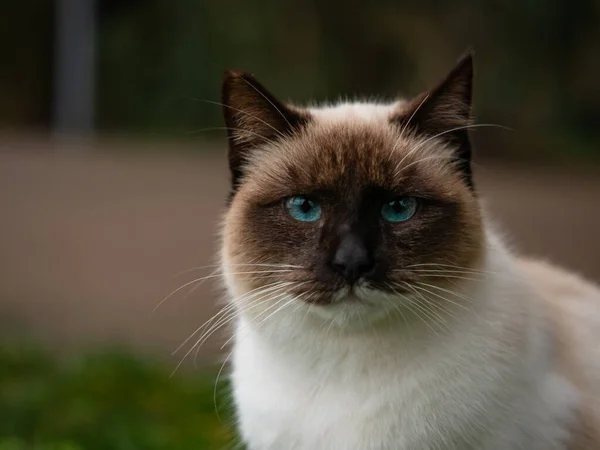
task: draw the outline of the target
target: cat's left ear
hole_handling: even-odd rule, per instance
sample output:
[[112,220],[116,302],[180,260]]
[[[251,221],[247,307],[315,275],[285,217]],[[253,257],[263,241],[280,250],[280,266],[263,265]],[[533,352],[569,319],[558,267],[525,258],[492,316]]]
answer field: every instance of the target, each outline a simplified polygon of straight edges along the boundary
[[458,61],[454,67],[438,85],[429,91],[423,93],[404,106],[392,117],[392,121],[403,128],[407,128],[431,137],[435,136],[456,149],[457,164],[464,174],[466,183],[472,187],[471,160],[471,146],[467,128],[472,122],[471,112],[473,73],[473,52],[469,49]]
[[272,143],[290,136],[309,122],[310,116],[308,112],[288,106],[279,101],[269,92],[249,73],[227,71],[223,77],[222,90],[222,97],[223,111],[229,143],[228,157],[232,180],[232,192],[236,192],[243,176],[245,163],[253,150],[263,145]]

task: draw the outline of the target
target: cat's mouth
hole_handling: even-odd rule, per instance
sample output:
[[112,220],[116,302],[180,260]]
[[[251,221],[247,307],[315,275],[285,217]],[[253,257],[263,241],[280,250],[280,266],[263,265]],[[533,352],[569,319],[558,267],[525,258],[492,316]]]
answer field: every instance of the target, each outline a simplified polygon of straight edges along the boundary
[[322,306],[348,304],[361,304],[366,305],[375,303],[375,298],[384,293],[384,291],[366,282],[349,285],[345,285],[335,290],[314,291],[311,293],[303,295],[301,294],[297,296],[301,301],[318,306]]
[[370,277],[363,277],[353,282],[349,283],[338,278],[324,282],[306,273],[295,273],[287,281],[288,287],[287,291],[296,301],[316,306],[321,306],[349,304],[377,305],[387,301],[387,297],[392,297],[412,295],[407,287],[412,280],[409,276],[402,277],[402,281],[398,278],[393,280],[387,277],[374,278]]
[[352,302],[359,302],[364,301],[364,295],[361,291],[365,288],[360,288],[355,285],[350,285],[342,288],[332,296],[331,303]]

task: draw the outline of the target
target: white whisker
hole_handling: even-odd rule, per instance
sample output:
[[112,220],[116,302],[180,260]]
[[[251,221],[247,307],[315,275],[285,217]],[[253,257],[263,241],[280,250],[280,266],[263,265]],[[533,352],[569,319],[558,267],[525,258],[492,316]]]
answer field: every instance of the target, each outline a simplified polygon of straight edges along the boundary
[[[196,342],[184,355],[173,371],[172,375],[175,373],[188,356],[196,349],[200,346],[213,334],[225,324],[223,323],[218,326],[211,326],[210,334],[207,335],[207,332],[204,332],[203,334]],[[251,302],[252,306],[242,310],[245,311],[252,308],[258,304],[262,300],[266,297],[266,295],[259,298],[260,299],[256,299]],[[235,311],[233,317],[238,317],[236,316],[243,311]],[[197,353],[196,352],[194,359],[195,360]]]
[[[220,329],[238,317],[243,313],[245,313],[253,309],[260,304],[267,298],[271,301],[286,294],[285,290],[289,285],[279,286],[271,292],[264,295],[260,293],[258,298],[255,298],[247,304],[238,309],[234,308],[230,314],[226,317],[222,317],[206,331],[200,337],[194,345],[198,349],[215,333]],[[274,295],[273,298],[269,296]]]
[[153,312],[157,310],[161,305],[175,294],[180,291],[186,287],[195,283],[203,282],[205,280],[223,276],[224,275],[233,275],[256,274],[263,274],[284,273],[288,273],[294,271],[291,269],[279,269],[275,270],[255,271],[233,272],[217,274],[216,271],[207,276],[195,279],[191,281],[186,283],[173,291],[160,301],[156,307],[154,308]]
[[191,339],[206,326],[209,326],[212,321],[217,319],[220,315],[225,315],[232,309],[236,307],[235,301],[247,300],[254,297],[254,294],[261,295],[270,290],[267,288],[274,288],[284,283],[282,282],[275,282],[265,286],[261,286],[250,291],[231,301],[210,318],[201,325],[185,340],[170,354],[174,355]]
[[[411,121],[422,106],[427,100],[431,95],[427,94],[410,116],[408,120],[403,126],[400,131],[399,136],[394,145],[388,157],[388,161],[394,153],[399,143],[404,137],[404,133],[408,127]],[[399,164],[401,164],[408,155],[405,155],[400,162],[396,167],[396,171]]]
[[[398,173],[400,174],[410,167],[425,161],[432,160],[454,160],[458,161],[462,159],[458,157],[457,156],[452,154],[453,155],[435,155],[426,157],[412,162],[401,168],[400,172]],[[415,148],[418,149],[418,147]],[[398,170],[398,168],[395,169]]]
[[[282,302],[286,297],[280,300],[264,310],[262,314],[270,310]],[[258,317],[255,317],[248,323],[242,328],[242,330],[248,327],[248,326],[256,321]],[[221,347],[222,350],[235,336],[231,336]],[[292,296],[291,300],[284,305],[284,308],[288,304],[297,299],[295,296]],[[274,313],[272,313],[260,322],[257,326],[261,324],[267,319],[273,315]],[[294,286],[296,287],[307,283],[309,282],[303,282]],[[275,312],[275,313],[280,310],[279,307]],[[288,294],[286,291],[282,295]]]
[[445,301],[462,309],[468,312],[473,313],[475,312],[461,304],[460,304],[438,294],[420,286],[414,286],[415,289],[419,289]]
[[510,131],[515,131],[511,128],[497,124],[492,124],[484,123],[482,124],[470,124],[458,127],[453,128],[446,130],[428,138],[419,144],[416,148],[419,148],[425,145],[432,140],[446,134],[462,130],[483,127],[492,127],[499,128]]
[[428,307],[439,320],[445,324],[447,330],[449,328],[443,319],[437,311],[438,310],[456,320],[458,318],[453,314],[449,310],[442,307],[435,302],[433,302],[429,299],[425,297],[422,293],[417,290],[411,285],[409,283],[403,282],[403,284],[414,292],[418,296],[424,301],[420,304],[424,307]]
[[[287,264],[278,264],[256,263],[249,263],[241,264],[235,263],[231,264],[231,263],[227,266],[244,267],[268,267],[279,268],[302,269],[306,268],[303,266]],[[214,264],[212,265],[196,266],[191,268],[182,270],[174,275],[176,277],[181,275],[192,271],[215,267],[220,271],[222,264]]]
[[[417,309],[419,311],[427,317],[429,317],[429,314],[426,314],[418,303],[419,302],[413,302],[410,298],[398,291],[394,290],[394,294],[402,297],[405,301],[404,306],[406,306],[409,311],[414,315],[426,326],[437,336],[440,338],[440,336],[431,326],[427,320],[423,318],[420,314],[417,313]],[[436,321],[434,318],[434,324]]]
[[251,117],[257,120],[270,128],[276,132],[280,137],[285,138],[284,134],[276,128],[267,122],[256,116],[244,110],[238,109],[228,105],[218,102],[209,100],[201,99],[193,99],[199,101],[224,107]]
[[279,108],[266,96],[258,89],[251,83],[244,78],[240,78],[249,86],[262,96],[281,116],[285,121],[291,130],[293,127],[291,124]]
[[387,293],[384,293],[384,298],[386,299],[387,303],[391,305],[399,314],[408,328],[408,322],[401,308],[391,299]]
[[424,274],[423,277],[430,278],[441,278],[458,279],[462,280],[471,281],[481,282],[484,280],[481,278],[473,278],[452,274]]
[[173,291],[161,300],[154,308],[152,312],[153,313],[160,308],[162,304],[163,304],[170,298],[178,292],[186,287],[191,285],[195,283],[203,283],[205,280],[219,275],[216,274],[217,270],[214,270],[209,276],[199,279],[192,280],[191,282],[186,283]]
[[231,127],[208,127],[189,131],[187,134],[191,135],[208,131],[227,130],[231,130],[249,134],[256,136],[264,140],[266,143],[275,145],[276,142],[258,133],[248,130],[239,128]]
[[451,294],[457,297],[469,302],[474,303],[475,301],[473,298],[465,296],[465,295],[446,289],[439,286],[421,282],[416,282],[416,285],[417,284],[428,287],[437,289],[444,292]]

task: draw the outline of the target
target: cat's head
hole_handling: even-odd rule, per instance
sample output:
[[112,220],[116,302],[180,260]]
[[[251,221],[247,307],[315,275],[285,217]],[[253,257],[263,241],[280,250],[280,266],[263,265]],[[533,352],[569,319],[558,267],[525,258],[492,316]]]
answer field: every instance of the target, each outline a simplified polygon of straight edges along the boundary
[[439,302],[450,282],[460,282],[460,275],[477,264],[483,249],[482,221],[471,175],[471,149],[467,128],[470,123],[473,66],[472,57],[468,52],[436,87],[408,101],[400,100],[390,104],[344,103],[317,108],[301,108],[281,103],[249,74],[229,72],[224,77],[222,95],[229,142],[229,164],[232,180],[230,203],[225,220],[222,257],[226,283],[241,306],[259,311],[294,305],[314,305],[309,309],[325,317],[349,317],[353,314],[378,316],[419,296]]

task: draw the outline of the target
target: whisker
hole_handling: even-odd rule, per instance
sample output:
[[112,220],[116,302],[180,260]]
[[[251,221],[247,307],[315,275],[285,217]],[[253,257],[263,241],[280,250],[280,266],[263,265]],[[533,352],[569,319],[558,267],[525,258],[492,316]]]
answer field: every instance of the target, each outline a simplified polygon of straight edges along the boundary
[[469,129],[483,127],[490,127],[503,129],[509,131],[515,131],[512,128],[497,124],[487,123],[481,124],[470,124],[458,127],[453,128],[446,130],[428,138],[419,144],[417,147],[421,147],[425,145],[432,140],[446,134],[465,129]]
[[225,366],[233,354],[235,350],[234,348],[231,352],[230,351],[221,366],[217,374],[214,386],[213,393],[213,401],[216,415],[219,421],[222,422],[219,415],[218,411],[216,398],[217,396],[217,388],[219,379]]
[[449,328],[439,313],[436,312],[435,308],[448,315],[452,318],[456,320],[458,318],[447,309],[441,307],[441,306],[427,298],[420,292],[414,287],[408,283],[404,282],[403,283],[424,301],[420,304],[422,304],[424,308],[426,306],[431,309],[434,313],[445,326],[448,331]]
[[[405,155],[402,158],[396,165],[394,171],[394,172],[398,172],[399,169],[404,161],[413,154],[421,148],[419,146],[415,146]],[[399,173],[402,173],[403,168]]]
[[[427,143],[436,138],[448,133],[466,129],[482,127],[494,127],[514,131],[510,128],[497,124],[472,124],[453,128],[437,134],[426,139],[411,149],[400,161],[396,166],[395,171],[397,172],[402,164],[408,157],[424,147]],[[411,166],[427,160],[438,159],[453,159],[459,161],[463,159],[454,154],[448,154],[446,155],[437,155],[431,156],[415,161],[401,168],[399,173],[401,173]]]
[[[441,337],[435,329],[430,325],[428,320],[425,319],[429,318],[430,319],[429,315],[424,312],[421,307],[417,303],[412,301],[408,299],[405,305],[414,315],[434,333],[437,337],[441,339]],[[417,310],[424,314],[425,320],[421,315],[417,313]],[[435,323],[435,319],[433,322]]]
[[384,298],[386,298],[386,300],[399,314],[408,328],[409,327],[408,322],[401,308],[391,299],[387,293],[384,293]]
[[197,328],[194,332],[175,349],[171,354],[174,355],[190,340],[199,332],[205,327],[209,325],[212,321],[216,319],[223,314],[225,314],[236,306],[234,302],[238,302],[242,300],[248,300],[249,298],[253,298],[255,294],[259,295],[266,292],[270,289],[283,284],[283,282],[275,282],[265,286],[261,286],[250,291],[231,301],[226,305],[222,308],[214,315]]
[[[250,277],[238,277],[239,280],[248,280],[252,281],[265,280],[274,278],[278,278],[281,276],[277,274],[273,274],[271,275],[266,275]],[[194,286],[184,295],[183,300],[184,300],[194,293],[202,284],[202,281]]]
[[273,130],[283,138],[285,138],[284,134],[276,128],[267,122],[256,116],[244,110],[238,109],[228,105],[219,102],[208,100],[196,98],[194,100],[215,105],[224,107],[232,110],[249,116],[257,120],[267,126]]
[[[440,335],[436,331],[429,323],[427,320],[423,319],[423,317],[416,312],[419,311],[427,318],[431,318],[430,315],[423,311],[421,306],[414,302],[408,297],[400,292],[394,290],[395,294],[401,297],[405,300],[404,306],[424,324],[439,338],[441,339]],[[433,322],[435,323],[436,321],[434,318]]]
[[[215,407],[215,412],[219,418],[218,412],[217,403],[217,389],[219,380],[223,370],[228,361],[233,354],[236,349],[232,349],[228,354],[225,360],[221,366],[217,374],[214,385],[213,394],[213,403]],[[301,299],[302,295],[297,297],[293,297],[281,307],[276,310],[276,311],[265,318],[256,326],[259,326],[265,320],[266,320],[272,315],[280,311],[293,301]],[[222,349],[228,343],[223,345]],[[299,308],[297,306],[296,310]]]
[[154,313],[170,298],[178,292],[186,287],[191,285],[195,283],[203,283],[207,279],[217,276],[217,269],[208,276],[201,279],[196,279],[186,283],[173,291],[165,297],[156,305],[152,311]]
[[[242,267],[246,266],[255,267],[263,267],[286,268],[303,269],[306,267],[297,265],[285,264],[278,264],[256,263],[247,263],[243,264],[233,263],[231,264],[226,264],[229,266],[238,266]],[[176,277],[181,275],[192,271],[215,267],[220,271],[222,264],[214,264],[212,265],[196,266],[191,268],[185,269],[179,272],[174,275]]]
[[209,275],[204,277],[198,278],[184,284],[178,288],[174,290],[159,302],[153,310],[154,313],[161,305],[178,292],[186,287],[196,283],[204,282],[205,280],[223,276],[224,275],[232,275],[255,274],[261,274],[265,273],[270,274],[277,273],[292,272],[292,269],[279,269],[277,270],[254,271],[236,272],[228,272],[219,274],[215,271]]
[[[413,112],[406,123],[402,127],[398,138],[395,143],[388,157],[388,161],[395,151],[400,141],[404,136],[404,133],[408,127],[410,123],[413,118],[430,96],[431,95],[427,94],[418,106]],[[399,164],[401,164],[408,155],[405,155],[402,159]],[[397,164],[396,169],[397,171],[398,166]]]
[[495,274],[500,272],[486,271],[488,270],[482,270],[470,267],[466,267],[455,265],[439,263],[421,263],[419,264],[414,264],[406,266],[406,268],[421,267],[446,267],[452,269],[464,270],[469,271],[488,274]]
[[237,131],[244,133],[250,134],[259,138],[263,139],[266,143],[275,145],[276,142],[258,133],[248,130],[239,128],[231,127],[206,127],[204,128],[198,129],[187,132],[188,135],[196,134],[208,131],[228,130]]
[[[217,391],[219,380],[224,369],[229,360],[233,354],[235,350],[236,349],[232,349],[228,354],[221,366],[217,374],[214,385],[213,394],[213,403],[215,408],[215,412],[220,421],[221,420],[218,412],[217,401]],[[299,298],[302,296],[298,297]]]
[[240,78],[249,86],[262,96],[267,102],[271,104],[273,107],[281,116],[285,121],[291,130],[294,128],[285,116],[275,104],[266,96],[258,89],[251,83],[244,78]]
[[[268,295],[272,295],[286,288],[287,284],[283,285],[279,284],[261,290],[250,295],[244,295],[237,300],[238,302],[243,296],[248,303],[239,309],[237,304],[232,302],[224,308],[223,312],[214,316],[210,319],[206,325],[200,328],[200,330],[204,328],[203,332],[197,340],[190,350],[193,350],[194,347],[198,347],[204,344],[208,338],[217,331],[224,325],[240,315],[240,314],[253,308],[265,299]],[[211,324],[211,320],[215,320],[215,322]],[[192,336],[190,336],[186,341],[190,340]],[[195,334],[199,331],[197,330],[194,334]],[[217,318],[218,315],[222,316]],[[184,345],[183,343],[180,347]]]
[[[277,305],[281,303],[282,300],[285,300],[285,296],[284,299],[280,300],[276,303],[267,308],[262,312],[263,314],[271,309]],[[222,350],[234,337],[235,336],[231,336],[221,347]],[[289,302],[287,302],[284,306],[284,307],[288,304],[297,299],[297,297],[293,295]],[[255,318],[252,320],[242,328],[242,330],[254,322],[257,318]],[[274,314],[274,312],[264,319],[258,324],[256,325],[258,326],[263,323],[263,322]],[[305,284],[309,282],[302,282],[304,283],[297,284],[296,287]],[[275,313],[277,312],[281,309],[276,309]],[[282,295],[288,294],[284,292]]]
[[430,284],[421,282],[416,282],[416,284],[433,288],[440,290],[440,291],[448,293],[464,300],[475,304],[475,300],[472,298],[456,292],[443,288],[442,287]]
[[429,312],[429,316],[432,318],[434,323],[438,326],[440,330],[450,331],[450,327],[443,315],[449,316],[454,319],[456,318],[450,311],[441,307],[427,298],[422,295],[417,294],[422,301],[415,299],[412,305],[419,306],[423,310]]
[[420,286],[413,286],[417,289],[419,289],[443,300],[460,308],[468,312],[473,313],[475,312],[464,306],[438,294]]
[[[463,159],[453,154],[451,155],[435,155],[426,157],[412,162],[401,168],[401,170],[397,173],[400,174],[412,166],[428,160],[452,160],[459,161]],[[415,147],[416,150],[420,147]],[[398,170],[398,167],[395,169]]]
[[430,97],[430,94],[427,94],[410,116],[408,120],[401,129],[400,136],[402,136],[410,124],[410,123],[416,114]]
[[[455,277],[465,275],[463,276],[472,277],[480,281],[484,280],[488,276],[489,275],[485,273],[464,271],[452,270],[410,270],[410,273],[422,277],[427,277],[432,276],[443,277],[445,274],[449,277]],[[405,272],[404,270],[399,272]]]
[[255,325],[258,327],[267,320],[274,315],[282,310],[286,307],[293,302],[297,301],[297,297],[293,295],[290,299],[274,311],[267,316],[265,317],[259,322]]
[[[239,311],[235,311],[233,315],[226,320],[221,323],[214,331],[218,330],[220,328],[233,320],[238,317],[243,313],[245,313],[249,311],[259,304],[263,302],[268,296],[264,296],[259,299],[252,302],[246,307]],[[268,300],[271,301],[284,296],[288,293],[286,292],[279,292],[285,289],[284,287],[275,291],[277,294],[272,297],[269,297]],[[235,336],[234,334],[221,346],[222,350]],[[204,340],[204,342],[214,333],[210,332]],[[266,309],[267,311],[270,307]],[[200,345],[204,344],[202,342]]]
[[[484,275],[491,274],[488,272],[476,270],[471,270],[449,269],[429,269],[423,268],[425,269],[408,269],[411,272],[418,273],[422,272],[429,273],[454,273],[471,274]],[[407,270],[405,269],[395,270],[401,272]]]
[[430,278],[447,278],[464,280],[469,281],[478,281],[480,282],[485,281],[481,278],[473,278],[467,277],[451,274],[424,274],[423,277]]
[[412,269],[408,268],[394,270],[391,272],[408,272],[417,274],[426,273],[430,273],[434,274],[439,273],[457,274],[480,275],[482,276],[487,275],[497,275],[490,272],[474,270],[445,269],[429,269],[425,268],[419,269]]
[[[197,278],[184,284],[176,289],[172,291],[156,305],[152,311],[154,313],[159,308],[168,300],[174,295],[183,289],[195,283],[204,283],[204,281],[214,278],[220,277],[224,275],[239,275],[261,273],[265,273],[269,274],[285,272],[293,272],[293,270],[282,270],[270,270],[256,271],[240,272],[218,273],[215,269],[211,274],[201,278]],[[266,275],[268,276],[259,277],[241,278],[246,280],[265,278],[270,278],[276,275]]]
[[[190,349],[186,352],[177,365],[171,375],[174,375],[175,373],[187,358],[195,349],[199,349],[202,343],[203,343],[213,334],[225,324],[221,324],[221,325],[213,329],[207,337],[206,332],[202,335]],[[253,307],[257,305],[259,301],[265,298],[267,296],[261,296],[261,298],[253,301]],[[197,351],[194,356],[194,364],[197,356]],[[234,318],[242,311],[235,313]],[[246,311],[247,309],[243,310]]]
[[[411,272],[418,273],[429,273],[434,274],[438,273],[443,274],[443,273],[456,274],[479,275],[490,275],[511,280],[519,279],[514,274],[503,272],[484,270],[465,268],[458,266],[432,263],[430,264],[425,264],[406,266],[406,269],[410,269]],[[412,269],[412,267],[419,267],[417,266],[426,267],[419,269]],[[432,269],[427,269],[426,266],[431,266],[435,268]],[[439,267],[442,269],[436,269],[435,267]],[[449,267],[449,269],[445,269],[445,267]]]
[[283,291],[293,282],[282,286],[278,286],[267,293],[263,292],[257,293],[251,301],[239,309],[233,308],[228,315],[222,317],[207,330],[201,336],[194,345],[199,348],[215,333],[221,328],[242,314],[249,311],[260,304],[270,295],[275,295],[274,297],[270,297],[269,300],[272,300],[285,294],[285,292],[279,293],[278,292]]

